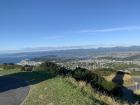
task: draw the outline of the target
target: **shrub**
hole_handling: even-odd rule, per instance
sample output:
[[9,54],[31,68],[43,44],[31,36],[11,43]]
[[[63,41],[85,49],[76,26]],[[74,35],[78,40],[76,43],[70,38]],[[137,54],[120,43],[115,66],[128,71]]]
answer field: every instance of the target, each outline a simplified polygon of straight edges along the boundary
[[81,80],[86,81],[86,82],[91,84],[91,86],[95,88],[108,93],[112,93],[116,95],[115,92],[115,91],[119,91],[116,89],[119,89],[117,84],[116,84],[112,82],[107,81],[102,77],[95,73],[86,69],[81,68],[77,68],[72,72],[72,76],[77,80]]
[[79,80],[83,80],[86,81],[87,79],[87,74],[89,74],[87,70],[85,69],[83,69],[79,67],[80,68],[76,68],[72,73],[72,75],[75,79]]
[[42,71],[53,72],[54,73],[58,72],[60,68],[57,64],[51,62],[47,62],[47,61],[43,63],[37,67],[37,70]]
[[52,73],[56,74],[57,75],[66,75],[70,74],[71,70],[67,70],[67,69],[56,64],[51,62],[47,62],[47,61],[41,64],[41,65],[36,68],[36,70],[49,72]]
[[71,75],[71,70],[69,70],[63,67],[61,67],[58,73],[60,75],[66,76],[67,75]]
[[21,66],[11,63],[4,63],[0,65],[0,66],[3,70],[16,69],[21,69]]
[[96,74],[91,71],[89,71],[89,70],[78,67],[78,68],[75,69],[72,74],[75,79],[80,80],[84,80],[84,81],[97,83],[102,82],[100,81],[105,80],[103,78]]
[[22,71],[33,71],[33,66],[27,65],[26,65],[22,67],[21,70]]

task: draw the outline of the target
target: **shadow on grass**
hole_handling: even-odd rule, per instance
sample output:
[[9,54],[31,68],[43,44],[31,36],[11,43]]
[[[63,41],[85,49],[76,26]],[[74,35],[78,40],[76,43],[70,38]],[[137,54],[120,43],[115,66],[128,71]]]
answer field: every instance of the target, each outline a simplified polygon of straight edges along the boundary
[[8,91],[13,89],[17,89],[21,87],[27,87],[27,86],[36,84],[41,82],[52,78],[56,76],[53,74],[42,71],[34,71],[32,72],[20,72],[7,75],[1,76],[0,77],[0,92],[3,92]]
[[[0,77],[0,93],[3,92],[5,92],[13,89],[17,89],[21,87],[27,87],[27,86],[36,84],[42,82],[46,80],[52,79],[53,78],[57,76],[51,73],[49,73],[45,71],[34,71],[32,72],[20,72],[7,75],[1,76]],[[138,104],[135,105],[138,105],[140,100],[140,95],[137,95],[133,93],[133,91],[123,86],[121,86],[121,89],[122,93],[118,93],[118,94],[122,94],[123,92],[123,96],[119,98],[123,101],[126,101],[131,104],[138,103]],[[122,85],[123,85],[124,81],[123,80],[124,74],[121,74],[117,73],[113,80],[113,82],[118,83],[118,78],[120,79],[119,84]],[[106,103],[102,102],[99,100],[93,98],[94,102],[100,103],[100,105],[107,105]]]
[[124,72],[118,71],[116,75],[115,76],[112,81],[115,83],[120,85],[121,87],[121,93],[117,93],[120,94],[122,94],[122,97],[120,99],[124,101],[126,101],[130,104],[140,105],[140,95],[138,95],[134,93],[135,89],[135,85],[132,89],[131,91],[129,88],[123,86],[124,82],[124,77],[126,73]]
[[[5,92],[13,89],[17,89],[23,87],[28,87],[29,85],[33,85],[41,82],[47,80],[51,79],[57,76],[58,75],[54,75],[54,74],[43,71],[35,71],[31,72],[20,72],[7,75],[1,76],[0,77],[0,93],[3,92]],[[99,100],[93,97],[91,97],[91,98],[95,104],[92,105],[98,104],[101,105],[109,105],[107,104],[106,103]]]

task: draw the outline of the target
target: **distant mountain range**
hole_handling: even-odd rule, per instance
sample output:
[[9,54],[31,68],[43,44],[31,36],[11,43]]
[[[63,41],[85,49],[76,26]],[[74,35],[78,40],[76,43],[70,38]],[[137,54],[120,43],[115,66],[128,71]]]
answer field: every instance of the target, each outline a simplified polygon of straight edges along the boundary
[[60,50],[44,51],[36,51],[28,52],[14,53],[4,54],[0,54],[0,63],[11,62],[18,62],[23,59],[30,59],[39,57],[48,56],[64,57],[68,58],[75,57],[83,58],[81,57],[89,57],[106,56],[123,56],[125,55],[126,57],[130,56],[134,56],[136,54],[140,53],[140,46],[131,46],[129,47],[109,47],[103,48],[105,47],[93,48],[79,48],[75,47],[75,49]]

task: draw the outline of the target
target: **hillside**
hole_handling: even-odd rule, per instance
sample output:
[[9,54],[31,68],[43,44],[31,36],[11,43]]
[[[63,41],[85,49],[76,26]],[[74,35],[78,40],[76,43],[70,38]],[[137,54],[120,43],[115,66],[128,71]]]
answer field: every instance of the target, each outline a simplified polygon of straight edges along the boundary
[[[30,90],[29,94],[25,100],[21,105],[121,105],[126,105],[128,104],[124,104],[118,100],[118,101],[113,98],[108,96],[105,94],[100,93],[95,90],[89,85],[87,84],[86,86],[84,82],[78,82],[74,79],[70,77],[66,77],[66,78],[58,76],[51,78],[50,79],[50,74],[44,72],[40,73],[28,72],[22,72],[18,70],[7,70],[3,71],[0,71],[0,75],[6,76],[5,75],[21,78],[23,78],[34,83],[30,86]],[[33,80],[34,79],[36,80]]]
[[[74,69],[76,70],[68,70],[54,63],[46,61],[40,65],[33,68],[29,71],[28,69],[23,69],[23,67],[14,65],[11,67],[13,65],[7,65],[1,66],[0,75],[3,77],[11,77],[20,79],[28,81],[28,83],[30,87],[30,91],[28,95],[22,105],[51,105],[120,105],[120,103],[123,105],[123,104],[126,100],[122,101],[121,96],[122,98],[122,94],[121,92],[118,96],[118,92],[120,91],[120,86],[119,86],[115,83],[106,80],[101,76],[87,69],[79,68],[81,67]],[[16,89],[24,86],[22,85],[17,87],[13,89]]]

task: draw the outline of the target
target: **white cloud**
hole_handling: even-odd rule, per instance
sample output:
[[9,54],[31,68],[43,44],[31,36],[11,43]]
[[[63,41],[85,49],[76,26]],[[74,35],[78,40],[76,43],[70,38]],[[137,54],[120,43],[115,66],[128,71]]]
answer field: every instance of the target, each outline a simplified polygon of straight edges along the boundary
[[109,32],[122,31],[131,31],[140,30],[140,26],[128,26],[126,27],[121,27],[111,28],[97,29],[91,29],[85,30],[81,30],[78,32],[89,33],[102,32]]

